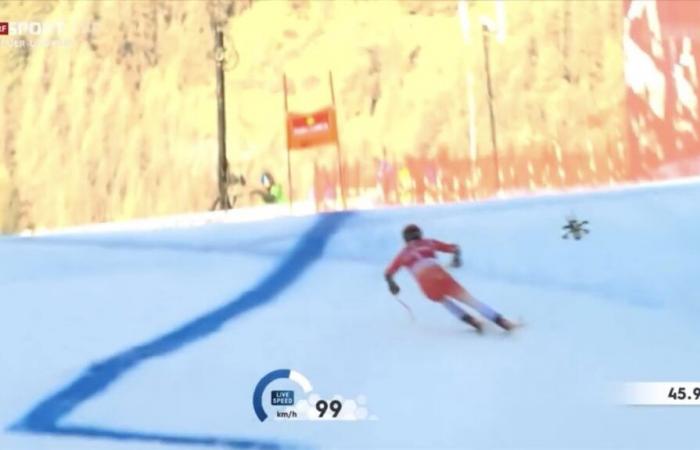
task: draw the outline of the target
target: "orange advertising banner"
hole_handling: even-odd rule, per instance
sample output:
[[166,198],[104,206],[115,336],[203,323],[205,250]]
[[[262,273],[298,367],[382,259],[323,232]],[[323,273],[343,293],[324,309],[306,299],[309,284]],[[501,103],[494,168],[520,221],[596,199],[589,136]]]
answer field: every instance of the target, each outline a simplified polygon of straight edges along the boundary
[[334,107],[328,107],[309,114],[287,113],[287,141],[289,150],[301,150],[329,144],[337,144],[337,130],[336,115]]
[[693,175],[700,173],[700,79],[698,72],[700,65],[700,4],[695,0],[652,0],[648,1],[625,0],[624,21],[625,75],[627,88],[628,130],[628,148],[632,165],[630,174],[633,179],[654,179]]

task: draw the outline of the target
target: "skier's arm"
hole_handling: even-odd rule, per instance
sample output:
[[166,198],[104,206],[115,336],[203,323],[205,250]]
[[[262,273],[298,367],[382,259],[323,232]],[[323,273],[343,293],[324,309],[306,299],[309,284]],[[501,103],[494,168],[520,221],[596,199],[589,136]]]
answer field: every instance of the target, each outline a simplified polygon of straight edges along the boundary
[[461,267],[461,250],[459,246],[455,244],[448,244],[438,240],[432,240],[432,243],[435,250],[447,253],[452,253],[453,257],[451,265],[454,267]]
[[395,295],[400,291],[398,284],[394,281],[393,276],[401,267],[401,259],[402,255],[401,253],[394,258],[394,259],[384,272],[385,279],[388,284],[388,287],[391,293]]
[[434,250],[442,252],[456,254],[454,253],[459,253],[460,250],[458,245],[454,244],[450,244],[437,240],[433,239],[431,242]]

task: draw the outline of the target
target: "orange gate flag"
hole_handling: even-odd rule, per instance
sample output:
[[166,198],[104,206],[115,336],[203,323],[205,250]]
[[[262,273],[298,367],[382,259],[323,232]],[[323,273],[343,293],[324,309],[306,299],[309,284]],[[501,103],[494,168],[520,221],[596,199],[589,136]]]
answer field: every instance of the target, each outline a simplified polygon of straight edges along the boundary
[[287,141],[289,150],[295,149],[300,150],[328,144],[336,144],[338,139],[337,132],[336,114],[334,107],[328,107],[309,114],[287,113]]

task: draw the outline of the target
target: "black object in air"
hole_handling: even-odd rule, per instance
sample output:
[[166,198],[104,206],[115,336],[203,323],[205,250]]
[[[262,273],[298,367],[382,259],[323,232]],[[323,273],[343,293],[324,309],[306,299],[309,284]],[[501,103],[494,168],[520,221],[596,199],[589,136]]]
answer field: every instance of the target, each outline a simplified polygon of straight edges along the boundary
[[589,234],[589,230],[584,226],[589,224],[589,222],[585,220],[583,221],[579,221],[574,218],[570,218],[565,226],[561,227],[566,231],[562,237],[563,239],[567,239],[572,236],[576,240],[580,240],[584,235]]

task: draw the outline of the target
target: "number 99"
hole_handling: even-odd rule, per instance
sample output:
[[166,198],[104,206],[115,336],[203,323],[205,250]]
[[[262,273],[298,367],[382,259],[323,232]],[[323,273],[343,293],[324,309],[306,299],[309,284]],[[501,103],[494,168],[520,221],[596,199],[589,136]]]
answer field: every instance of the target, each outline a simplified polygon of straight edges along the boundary
[[336,400],[331,401],[330,404],[324,400],[319,400],[315,406],[317,410],[320,414],[318,416],[322,418],[330,407],[334,418],[338,416],[342,408],[342,404],[340,401]]

